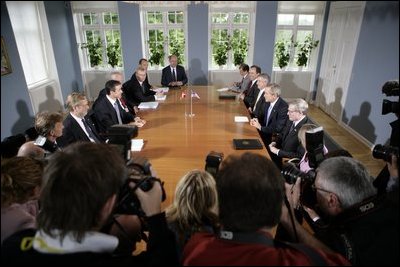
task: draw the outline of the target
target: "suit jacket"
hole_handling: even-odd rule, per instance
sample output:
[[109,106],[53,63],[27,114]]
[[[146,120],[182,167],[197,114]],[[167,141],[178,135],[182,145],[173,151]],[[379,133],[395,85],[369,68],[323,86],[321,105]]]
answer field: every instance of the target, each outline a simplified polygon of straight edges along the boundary
[[240,85],[239,90],[242,92],[246,90],[249,86],[250,83],[251,85],[251,81],[249,77],[249,74],[247,74],[246,78],[243,79]]
[[[149,84],[148,77],[148,73],[147,73],[144,83],[146,83],[146,84],[148,88],[152,88],[152,85]],[[133,80],[131,79],[136,78],[135,72],[134,72],[130,79]]]
[[277,101],[271,111],[270,116],[268,121],[266,121],[267,117],[267,113],[270,106],[269,102],[266,103],[265,108],[265,118],[264,120],[265,126],[261,127],[261,132],[264,134],[271,135],[275,133],[277,134],[281,134],[285,126],[288,119],[287,113],[288,111],[288,105],[283,99],[279,97]]
[[[118,124],[117,114],[114,108],[106,96],[102,98],[97,100],[97,102],[93,109],[96,121],[100,134],[106,134],[109,128],[113,125]],[[134,117],[131,113],[127,112],[122,108],[120,104],[118,104],[119,109],[123,125],[124,124],[134,121]]]
[[144,102],[155,101],[155,96],[153,95],[157,94],[149,88],[151,88],[149,84],[144,81],[141,86],[135,74],[134,74],[131,79],[123,84],[122,88],[126,102],[127,102],[128,107],[138,106],[141,102]]
[[244,96],[244,100],[243,100],[246,106],[246,108],[253,107],[257,98],[259,91],[260,91],[258,87],[257,82],[255,82],[252,86],[250,81],[250,86],[251,86],[248,90],[245,97]]
[[258,120],[261,125],[261,126],[265,126],[265,105],[267,104],[265,100],[264,95],[262,95],[256,104],[256,106],[254,110],[252,112],[251,116],[255,118],[258,118]]
[[[86,142],[90,142],[89,138],[80,126],[77,121],[73,118],[71,114],[68,114],[68,115],[63,122],[64,127],[63,130],[63,135],[57,139],[57,143],[61,146],[59,147],[65,147],[75,142],[82,141]],[[100,141],[104,141],[105,140],[101,137],[100,137],[96,130],[95,126],[89,117],[85,117],[85,121],[89,126],[96,138],[100,140]]]
[[[161,82],[162,86],[169,86],[169,83],[173,81],[172,72],[171,73],[171,68],[172,67],[168,66],[162,69],[162,77]],[[176,68],[176,75],[177,81],[181,81],[184,86],[188,81],[185,71],[184,67],[177,65]]]
[[305,151],[299,141],[298,136],[298,130],[305,124],[310,122],[307,116],[296,125],[292,131],[290,131],[293,121],[288,120],[281,136],[277,141],[277,147],[281,149],[278,151],[278,156],[284,158],[297,158],[301,159],[304,155]]

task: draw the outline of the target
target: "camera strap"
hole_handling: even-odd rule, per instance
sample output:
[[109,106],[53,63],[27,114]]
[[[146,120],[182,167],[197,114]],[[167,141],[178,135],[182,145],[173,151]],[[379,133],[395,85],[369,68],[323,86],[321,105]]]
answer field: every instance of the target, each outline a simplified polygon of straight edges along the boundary
[[280,248],[290,248],[299,251],[310,259],[312,265],[317,266],[327,266],[327,262],[317,251],[310,247],[302,244],[298,244],[279,241],[271,238],[261,232],[235,232],[225,231],[221,230],[218,235],[218,238],[229,241],[240,242],[238,243],[257,244],[261,244],[269,247]]

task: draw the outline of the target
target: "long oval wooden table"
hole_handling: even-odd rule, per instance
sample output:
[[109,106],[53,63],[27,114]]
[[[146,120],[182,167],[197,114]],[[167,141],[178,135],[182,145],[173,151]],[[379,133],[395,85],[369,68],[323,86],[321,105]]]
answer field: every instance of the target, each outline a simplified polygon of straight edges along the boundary
[[[242,101],[238,101],[230,99],[220,101],[216,88],[212,86],[192,86],[179,89],[169,89],[166,101],[160,101],[156,110],[140,110],[138,114],[148,122],[139,131],[137,139],[144,139],[144,145],[142,151],[136,153],[149,159],[159,177],[165,182],[164,187],[167,194],[167,200],[163,203],[163,207],[169,205],[173,198],[176,184],[184,174],[193,169],[204,169],[206,156],[211,151],[222,152],[225,157],[231,154],[241,154],[249,151],[261,154],[267,157],[268,153],[265,148],[257,150],[234,150],[232,139],[250,138],[258,139],[262,142],[256,129],[247,123],[240,123],[234,122],[234,116],[246,116],[250,119],[249,115]],[[200,98],[192,97],[192,118],[190,103],[190,90],[196,92]],[[186,92],[186,97],[181,98],[182,92]]]

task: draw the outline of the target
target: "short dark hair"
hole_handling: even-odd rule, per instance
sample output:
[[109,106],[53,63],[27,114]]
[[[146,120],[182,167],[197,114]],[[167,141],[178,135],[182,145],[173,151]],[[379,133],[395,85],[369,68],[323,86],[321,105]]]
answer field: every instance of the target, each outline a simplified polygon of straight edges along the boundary
[[43,179],[44,183],[41,195],[41,211],[37,219],[39,229],[52,236],[53,230],[58,229],[62,238],[71,232],[78,241],[82,240],[85,232],[93,230],[96,227],[100,227],[100,217],[102,209],[111,196],[117,193],[123,182],[127,174],[124,161],[115,147],[105,144],[97,144],[88,142],[70,144],[65,150],[56,152],[48,163],[45,169]]
[[110,91],[115,91],[115,87],[121,84],[121,82],[114,80],[110,80],[106,82],[105,87],[107,95],[111,94],[110,93]]
[[141,58],[139,61],[139,65],[144,61],[149,61],[145,58]]
[[239,69],[243,69],[241,70],[248,72],[249,70],[249,66],[247,64],[243,63],[241,65],[240,63]]
[[272,227],[278,224],[280,220],[282,205],[284,194],[284,180],[275,164],[263,156],[248,152],[241,155],[230,155],[221,163],[221,167],[216,178],[219,204],[220,220],[225,230],[242,232],[251,231],[255,231],[263,227]]
[[252,65],[250,68],[255,68],[257,74],[261,74],[261,68],[260,67],[256,65]]

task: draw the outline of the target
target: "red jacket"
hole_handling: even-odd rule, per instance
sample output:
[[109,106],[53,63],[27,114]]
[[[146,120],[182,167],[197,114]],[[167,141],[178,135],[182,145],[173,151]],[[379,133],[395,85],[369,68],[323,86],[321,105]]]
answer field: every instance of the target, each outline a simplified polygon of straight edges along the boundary
[[[300,265],[314,265],[309,258],[299,250],[289,247],[279,248],[262,244],[240,243],[221,239],[210,233],[195,233],[186,245],[183,254],[183,266],[196,265],[207,265],[222,266],[233,265],[244,266],[249,265],[253,266],[258,265],[272,265],[279,266]],[[339,254],[327,254],[320,250],[314,250],[321,255],[328,265],[350,265],[348,261]],[[267,237],[272,239],[272,235]]]

